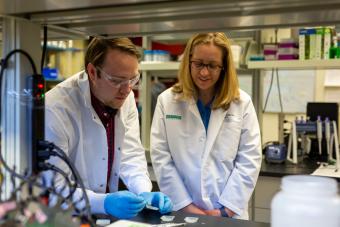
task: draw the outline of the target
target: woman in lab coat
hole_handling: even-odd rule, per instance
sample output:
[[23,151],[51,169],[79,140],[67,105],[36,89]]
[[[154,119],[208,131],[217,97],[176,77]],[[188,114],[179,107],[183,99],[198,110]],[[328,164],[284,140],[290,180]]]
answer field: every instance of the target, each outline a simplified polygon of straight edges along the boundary
[[192,213],[248,219],[248,202],[254,189],[259,173],[261,162],[261,147],[259,126],[255,110],[250,97],[244,91],[240,90],[231,52],[230,44],[224,33],[217,33],[196,34],[189,41],[184,52],[184,57],[181,63],[178,76],[179,82],[171,88],[163,92],[159,97],[153,119],[151,131],[151,154],[152,162],[160,189],[164,193],[170,196],[174,205],[174,209]]

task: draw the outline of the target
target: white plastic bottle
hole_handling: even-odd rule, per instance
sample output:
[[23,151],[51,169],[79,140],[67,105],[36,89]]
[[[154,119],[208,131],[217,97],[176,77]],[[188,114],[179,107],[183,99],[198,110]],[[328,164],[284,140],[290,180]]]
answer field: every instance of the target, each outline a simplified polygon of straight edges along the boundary
[[296,175],[283,177],[281,184],[281,191],[274,196],[271,205],[271,227],[340,227],[340,198],[338,194],[338,186],[336,180],[330,178],[324,177],[305,175]]

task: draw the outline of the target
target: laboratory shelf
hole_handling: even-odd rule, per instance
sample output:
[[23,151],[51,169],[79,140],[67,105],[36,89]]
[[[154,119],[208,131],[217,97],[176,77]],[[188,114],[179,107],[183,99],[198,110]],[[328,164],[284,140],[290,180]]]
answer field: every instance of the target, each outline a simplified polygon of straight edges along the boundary
[[72,52],[77,51],[81,51],[84,49],[74,48],[70,48],[70,47],[68,48],[64,47],[54,46],[49,45],[45,48],[47,48],[47,50],[54,51],[74,51]]
[[180,62],[175,62],[176,61],[172,62],[141,62],[140,66],[140,70],[156,71],[169,70],[178,70],[179,68]]
[[[140,70],[143,71],[171,71],[178,70],[179,68],[180,62],[176,62],[175,61],[171,62],[141,62],[140,65]],[[237,68],[238,73],[249,73],[253,72],[244,65],[241,66]]]
[[315,59],[313,60],[287,60],[265,61],[248,61],[248,68],[251,69],[270,69],[274,68],[287,69],[333,69],[340,68],[340,59],[319,60]]

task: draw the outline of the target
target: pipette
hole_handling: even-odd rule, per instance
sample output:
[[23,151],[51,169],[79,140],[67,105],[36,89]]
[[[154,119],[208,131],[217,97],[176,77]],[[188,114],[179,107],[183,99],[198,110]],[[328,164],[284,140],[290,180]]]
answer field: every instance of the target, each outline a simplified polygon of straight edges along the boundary
[[325,131],[326,145],[328,157],[328,160],[331,160],[332,156],[331,158],[330,148],[331,144],[330,143],[331,132],[330,127],[330,122],[328,117],[326,117],[325,120]]
[[336,170],[335,170],[336,172],[339,171],[340,167],[340,161],[339,144],[337,131],[337,129],[338,131],[337,126],[335,121],[333,121],[333,130],[334,138],[336,158]]
[[319,153],[321,156],[322,152],[322,123],[321,118],[319,115],[317,118],[317,137],[319,149]]

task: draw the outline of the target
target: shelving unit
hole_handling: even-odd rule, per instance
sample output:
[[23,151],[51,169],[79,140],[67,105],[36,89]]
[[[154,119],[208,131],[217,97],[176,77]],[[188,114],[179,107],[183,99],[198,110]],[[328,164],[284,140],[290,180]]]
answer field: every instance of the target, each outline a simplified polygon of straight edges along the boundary
[[144,71],[146,70],[151,71],[162,71],[167,70],[165,71],[174,70],[178,70],[179,68],[180,62],[141,62],[140,67],[141,70]]
[[340,68],[340,59],[330,59],[328,60],[291,60],[269,61],[248,61],[248,69],[270,69],[274,68],[287,69],[331,69]]
[[[140,65],[140,70],[143,71],[171,71],[178,70],[180,65],[180,62],[177,62],[174,61],[170,62],[141,62]],[[240,73],[246,73],[250,72],[249,67],[243,66],[244,67],[237,68],[237,72]]]
[[55,46],[50,46],[52,45],[48,46],[47,45],[47,50],[54,51],[82,51],[82,49],[76,48],[67,48]]
[[146,150],[149,150],[150,132],[150,126],[152,121],[150,111],[151,113],[151,87],[152,89],[151,82],[151,77],[155,75],[161,77],[169,77],[174,78],[178,76],[176,72],[179,68],[180,62],[140,62],[140,69],[142,72],[142,77],[141,81],[142,85],[140,100],[143,106],[142,110],[141,125],[141,138],[143,145]]

